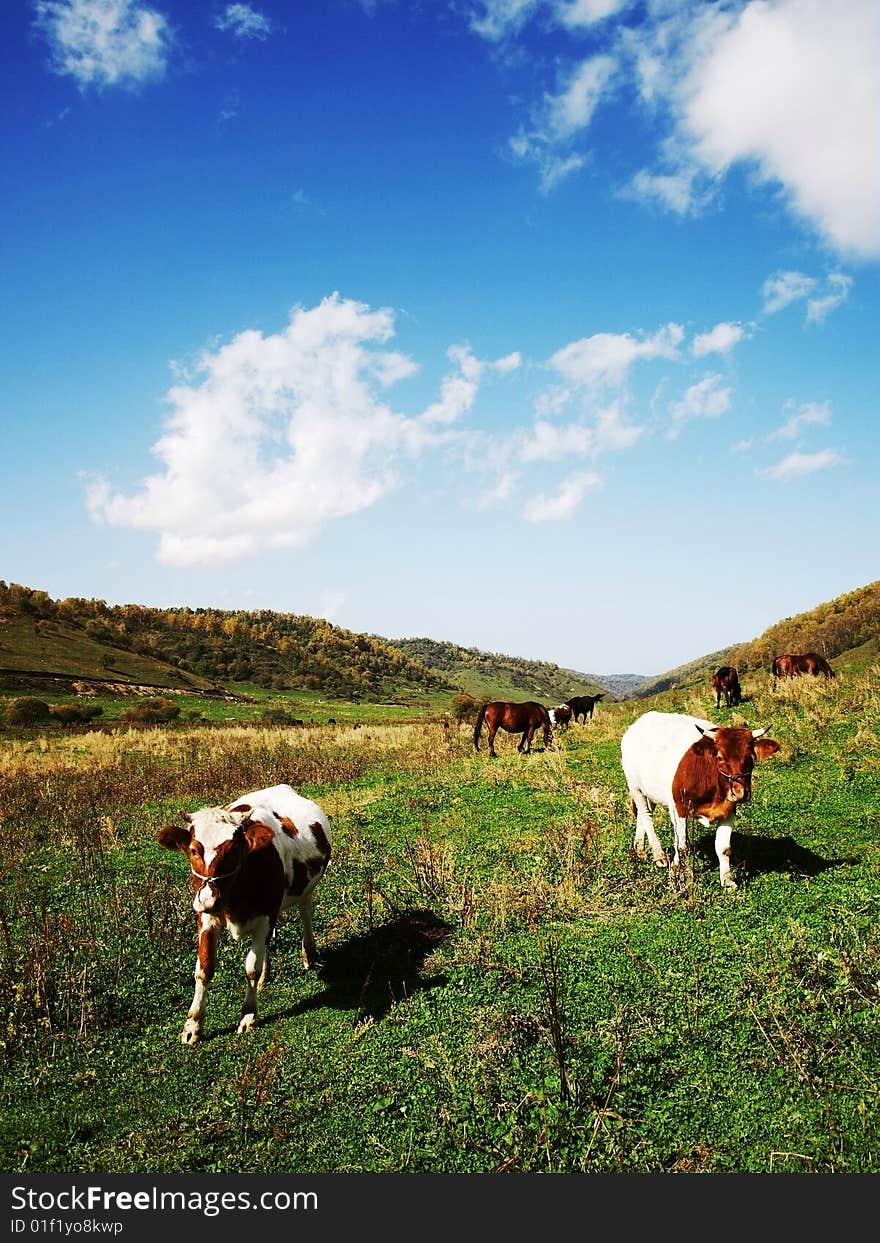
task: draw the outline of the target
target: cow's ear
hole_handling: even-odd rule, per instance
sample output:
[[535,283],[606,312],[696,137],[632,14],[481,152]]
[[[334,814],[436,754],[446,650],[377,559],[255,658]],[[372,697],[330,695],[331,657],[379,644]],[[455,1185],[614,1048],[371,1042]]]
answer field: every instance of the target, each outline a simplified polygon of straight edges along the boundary
[[693,745],[692,752],[698,755],[703,755],[714,754],[715,750],[715,743],[713,737],[705,732],[703,736]]
[[756,756],[760,759],[767,758],[781,749],[779,743],[772,739],[766,738],[761,738],[755,742],[755,750]]
[[188,852],[191,838],[190,831],[178,825],[165,825],[157,835],[157,840],[160,845],[170,850],[180,850],[184,852]]
[[192,814],[186,811],[181,811],[179,814],[182,821],[186,824],[190,824],[192,821]]

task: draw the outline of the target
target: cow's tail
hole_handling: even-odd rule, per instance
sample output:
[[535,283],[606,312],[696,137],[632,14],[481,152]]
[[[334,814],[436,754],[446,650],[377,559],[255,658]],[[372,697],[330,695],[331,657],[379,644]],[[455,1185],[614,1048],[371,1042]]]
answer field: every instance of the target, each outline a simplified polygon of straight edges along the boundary
[[771,664],[771,674],[775,682],[779,675],[779,657],[774,657]]
[[475,724],[473,737],[475,750],[479,750],[479,739],[487,706],[487,704],[483,704],[480,708],[478,712]]

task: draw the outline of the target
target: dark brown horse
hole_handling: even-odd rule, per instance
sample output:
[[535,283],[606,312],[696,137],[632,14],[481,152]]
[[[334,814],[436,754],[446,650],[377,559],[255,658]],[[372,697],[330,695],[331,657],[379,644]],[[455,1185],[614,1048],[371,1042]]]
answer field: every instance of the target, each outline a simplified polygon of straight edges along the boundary
[[775,657],[771,666],[774,689],[778,678],[791,678],[803,675],[809,675],[816,677],[822,674],[827,680],[836,676],[825,658],[813,651],[801,654],[785,654]]
[[542,705],[534,701],[520,702],[493,701],[481,706],[477,716],[474,731],[474,747],[479,751],[479,740],[484,718],[488,729],[489,755],[495,758],[494,739],[499,727],[510,733],[523,733],[517,748],[520,753],[529,753],[533,737],[537,729],[542,728],[545,748],[552,747],[552,730],[548,710]]
[[605,696],[604,692],[593,695],[577,696],[571,697],[566,701],[572,710],[574,720],[576,724],[579,716],[582,716],[585,724],[588,718],[592,719],[595,706],[598,701]]
[[725,697],[726,707],[735,706],[741,704],[741,689],[736,668],[731,666],[721,666],[712,677],[711,682],[713,688],[716,692],[716,709],[720,708],[720,704],[722,693]]

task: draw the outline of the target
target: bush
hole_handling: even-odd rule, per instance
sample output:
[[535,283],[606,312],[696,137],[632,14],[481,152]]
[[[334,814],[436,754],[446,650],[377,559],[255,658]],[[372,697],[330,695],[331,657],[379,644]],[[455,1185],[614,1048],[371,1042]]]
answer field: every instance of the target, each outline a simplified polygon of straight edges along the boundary
[[52,718],[59,721],[63,724],[79,724],[86,723],[103,714],[103,709],[100,705],[92,704],[62,703],[51,706],[50,711]]
[[295,719],[292,714],[280,708],[269,708],[262,713],[259,718],[261,722],[270,725],[291,725],[295,723]]
[[10,725],[30,725],[48,722],[51,718],[49,704],[34,697],[27,696],[13,699],[6,708],[6,723]]
[[180,709],[179,705],[162,696],[155,696],[147,699],[126,711],[121,718],[122,722],[128,724],[158,724],[170,722],[180,716]]
[[455,696],[452,702],[452,714],[455,720],[459,723],[470,718],[475,715],[477,708],[476,701],[468,694],[464,693]]

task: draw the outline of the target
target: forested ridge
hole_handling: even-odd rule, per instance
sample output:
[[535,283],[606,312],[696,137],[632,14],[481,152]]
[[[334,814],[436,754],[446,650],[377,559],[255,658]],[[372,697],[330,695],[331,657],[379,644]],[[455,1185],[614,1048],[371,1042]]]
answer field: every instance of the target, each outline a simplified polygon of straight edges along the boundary
[[334,697],[373,699],[405,689],[420,691],[445,689],[445,679],[379,638],[351,632],[320,618],[262,610],[256,611],[178,608],[160,609],[131,604],[111,606],[102,600],[75,598],[53,600],[46,592],[0,581],[0,613],[30,618],[37,630],[59,623],[111,648],[147,656],[217,683],[247,683],[280,690],[317,690]]

